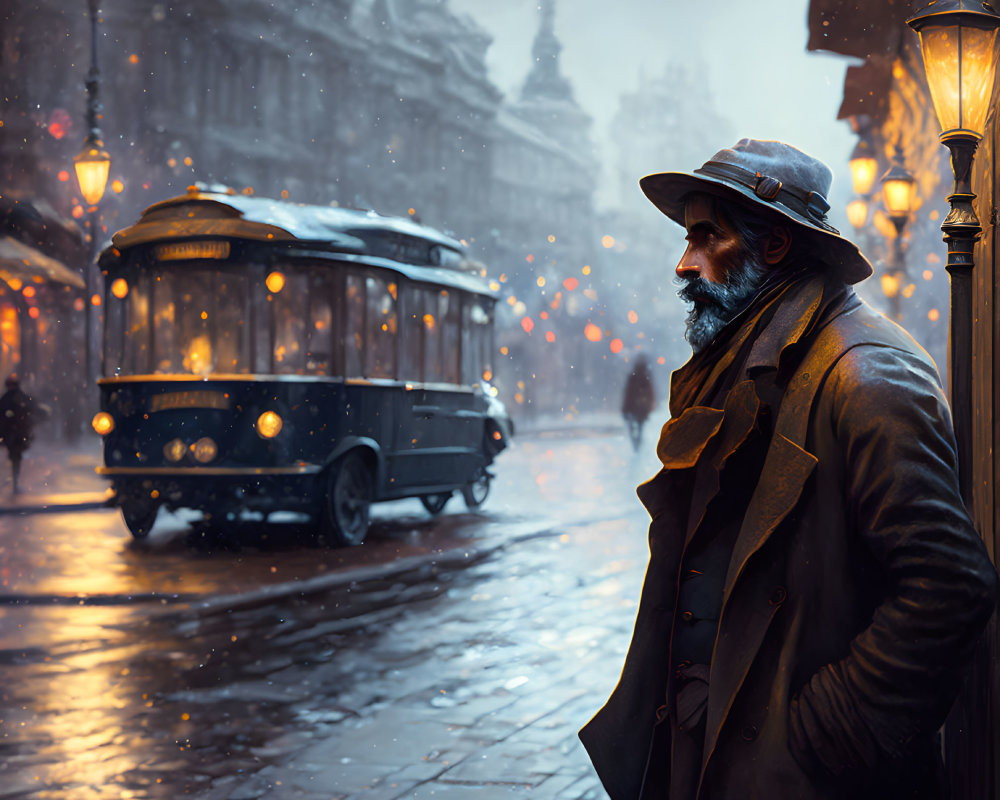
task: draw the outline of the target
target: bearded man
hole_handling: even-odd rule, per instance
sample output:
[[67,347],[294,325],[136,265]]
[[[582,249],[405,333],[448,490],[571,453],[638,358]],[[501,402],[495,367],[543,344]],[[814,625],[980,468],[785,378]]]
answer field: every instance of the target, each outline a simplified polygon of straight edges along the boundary
[[632,639],[619,685],[580,735],[612,800],[881,800],[943,796],[939,729],[958,691],[963,666],[994,607],[998,577],[960,499],[951,416],[932,359],[903,330],[866,306],[849,286],[871,275],[871,264],[825,220],[832,172],[819,161],[784,143],[743,139],[691,173],[663,173],[643,178],[641,188],[660,211],[687,229],[687,248],[676,269],[682,297],[692,304],[686,334],[694,356],[671,377],[670,415],[656,447],[663,469],[637,492],[650,514],[650,557]]

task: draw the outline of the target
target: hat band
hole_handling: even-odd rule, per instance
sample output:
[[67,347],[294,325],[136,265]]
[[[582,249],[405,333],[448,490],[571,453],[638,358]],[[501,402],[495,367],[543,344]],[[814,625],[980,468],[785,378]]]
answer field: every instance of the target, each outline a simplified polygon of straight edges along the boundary
[[778,179],[728,163],[710,160],[693,173],[700,174],[735,182],[748,189],[763,201],[780,203],[824,230],[839,235],[839,232],[826,221],[826,214],[831,205],[820,192],[808,191],[783,183]]

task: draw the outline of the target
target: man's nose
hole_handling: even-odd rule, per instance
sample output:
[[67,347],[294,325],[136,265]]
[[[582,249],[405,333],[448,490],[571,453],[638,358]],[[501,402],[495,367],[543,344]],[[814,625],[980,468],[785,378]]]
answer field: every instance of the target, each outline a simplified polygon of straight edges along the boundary
[[702,269],[698,259],[692,257],[691,248],[687,247],[675,269],[676,274],[680,279],[691,280],[700,277],[702,273]]

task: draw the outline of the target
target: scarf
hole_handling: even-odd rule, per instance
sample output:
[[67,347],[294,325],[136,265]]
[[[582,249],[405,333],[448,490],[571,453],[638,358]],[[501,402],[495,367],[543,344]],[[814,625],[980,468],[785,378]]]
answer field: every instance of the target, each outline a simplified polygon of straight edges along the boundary
[[842,282],[829,280],[812,269],[798,269],[767,282],[746,308],[724,326],[709,345],[672,374],[669,407],[671,418],[675,419],[688,409],[697,406],[722,408],[727,394],[745,372],[745,366],[752,352],[771,347],[777,350],[778,380],[790,373],[814,336],[832,317],[832,309],[839,306],[849,290]]

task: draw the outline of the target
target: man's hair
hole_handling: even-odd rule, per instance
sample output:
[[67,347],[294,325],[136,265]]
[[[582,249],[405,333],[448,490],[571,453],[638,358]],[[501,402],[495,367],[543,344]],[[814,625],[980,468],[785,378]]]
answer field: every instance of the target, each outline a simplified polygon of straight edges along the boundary
[[803,236],[797,225],[790,221],[783,221],[777,216],[758,213],[745,205],[732,202],[719,198],[717,209],[729,221],[739,236],[744,250],[758,260],[760,264],[764,264],[763,242],[774,227],[786,227],[792,240],[788,251],[782,261],[775,265],[768,265],[768,270],[781,270],[808,262],[805,258],[809,249],[808,237]]

